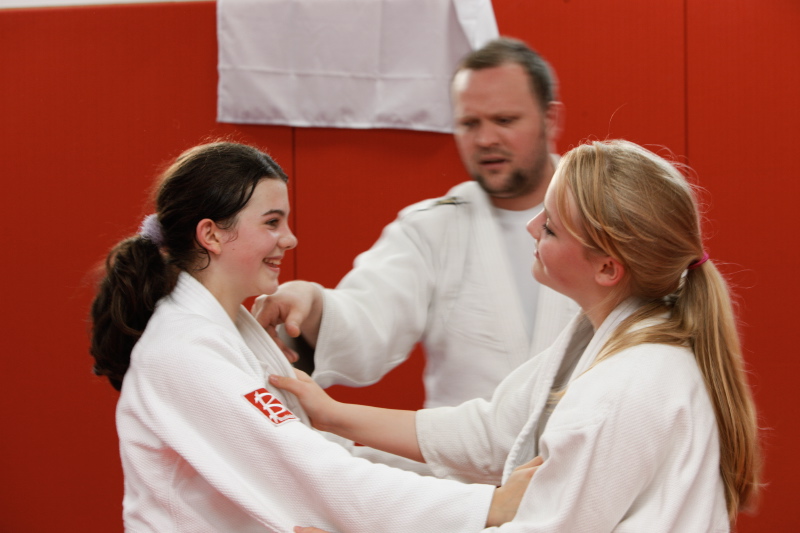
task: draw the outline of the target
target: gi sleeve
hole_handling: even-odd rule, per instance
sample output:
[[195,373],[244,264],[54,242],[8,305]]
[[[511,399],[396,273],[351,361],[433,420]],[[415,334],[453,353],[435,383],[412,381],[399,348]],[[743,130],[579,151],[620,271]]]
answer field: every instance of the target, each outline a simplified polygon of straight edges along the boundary
[[323,388],[336,384],[361,387],[375,383],[391,370],[407,359],[415,344],[421,340],[425,330],[435,282],[436,261],[440,252],[402,215],[384,229],[381,236],[372,248],[357,257],[354,267],[334,290],[326,290],[324,294],[323,315],[314,359],[315,365],[314,378]]
[[428,465],[436,476],[470,482],[500,484],[505,463],[518,436],[529,422],[546,398],[548,390],[537,384],[542,378],[542,366],[557,364],[557,360],[546,351],[519,367],[501,382],[490,401],[474,399],[455,407],[444,407],[419,410],[416,417],[417,436],[421,451]]

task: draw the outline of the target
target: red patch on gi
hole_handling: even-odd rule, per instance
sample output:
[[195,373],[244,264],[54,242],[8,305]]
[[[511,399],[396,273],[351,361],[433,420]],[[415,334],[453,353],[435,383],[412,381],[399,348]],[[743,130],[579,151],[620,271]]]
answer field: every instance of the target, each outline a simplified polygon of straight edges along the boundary
[[293,413],[284,407],[278,399],[265,389],[261,388],[244,395],[247,400],[264,414],[273,424],[278,425],[291,420],[298,420]]

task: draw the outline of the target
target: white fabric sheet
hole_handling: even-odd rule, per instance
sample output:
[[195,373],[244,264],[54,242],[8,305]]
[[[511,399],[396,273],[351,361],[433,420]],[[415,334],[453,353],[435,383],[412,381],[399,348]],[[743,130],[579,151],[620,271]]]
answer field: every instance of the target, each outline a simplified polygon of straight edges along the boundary
[[457,63],[465,54],[499,35],[490,0],[219,0],[217,17],[219,53],[218,120],[224,122],[355,128],[396,128],[445,132],[452,132],[452,116],[449,92],[450,79]]

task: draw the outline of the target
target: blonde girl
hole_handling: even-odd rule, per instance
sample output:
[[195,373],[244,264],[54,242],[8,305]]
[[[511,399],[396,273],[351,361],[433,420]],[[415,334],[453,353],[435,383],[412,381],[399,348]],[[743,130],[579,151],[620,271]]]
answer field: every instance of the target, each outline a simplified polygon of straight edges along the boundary
[[728,287],[704,248],[698,207],[692,188],[673,164],[629,141],[607,141],[581,145],[563,156],[544,200],[544,210],[527,225],[537,244],[532,273],[538,281],[574,299],[583,310],[551,347],[507,377],[490,401],[474,400],[455,407],[404,413],[335,403],[303,375],[299,380],[273,377],[271,382],[298,394],[316,426],[376,447],[426,462],[438,476],[498,484],[520,464],[539,454],[545,461],[534,476],[514,520],[498,528],[502,531],[539,532],[729,531],[739,512],[754,501],[759,484],[759,458],[755,411],[745,375]]

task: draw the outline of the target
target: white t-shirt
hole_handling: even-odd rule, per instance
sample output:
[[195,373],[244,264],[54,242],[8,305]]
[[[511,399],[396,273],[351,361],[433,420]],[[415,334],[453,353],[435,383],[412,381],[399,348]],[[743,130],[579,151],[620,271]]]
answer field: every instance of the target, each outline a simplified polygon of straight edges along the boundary
[[515,211],[492,207],[493,213],[500,227],[516,287],[518,288],[525,319],[525,326],[529,341],[531,338],[533,325],[536,318],[536,309],[539,285],[532,276],[533,255],[535,250],[535,242],[532,236],[527,232],[527,224],[542,208],[541,204],[527,210]]

